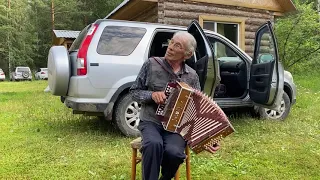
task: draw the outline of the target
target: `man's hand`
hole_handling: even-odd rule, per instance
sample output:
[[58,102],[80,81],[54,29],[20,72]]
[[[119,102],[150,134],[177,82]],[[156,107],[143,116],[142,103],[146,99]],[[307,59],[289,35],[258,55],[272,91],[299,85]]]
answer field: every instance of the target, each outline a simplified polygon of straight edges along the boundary
[[206,152],[207,151],[213,154],[217,152],[215,151],[217,151],[220,149],[220,145],[218,144],[213,144],[215,145],[206,148]]
[[164,103],[166,99],[166,95],[165,95],[164,91],[159,91],[157,92],[153,92],[152,95],[152,99],[158,104],[162,104]]

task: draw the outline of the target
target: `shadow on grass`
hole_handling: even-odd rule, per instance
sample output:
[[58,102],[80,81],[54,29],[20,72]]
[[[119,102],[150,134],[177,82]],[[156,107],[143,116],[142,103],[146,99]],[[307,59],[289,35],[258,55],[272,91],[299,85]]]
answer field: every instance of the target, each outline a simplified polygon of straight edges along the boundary
[[230,120],[245,119],[253,118],[257,118],[258,120],[258,116],[253,113],[253,109],[251,108],[242,108],[244,107],[240,108],[224,109],[223,110]]
[[121,134],[120,130],[117,129],[112,121],[109,121],[98,117],[94,117],[79,115],[67,115],[67,117],[63,117],[63,118],[64,119],[51,121],[46,123],[46,126],[49,126],[50,129],[54,131],[65,131],[69,133],[82,134],[88,134],[100,136],[122,137],[126,137],[125,136]]
[[[66,133],[77,134],[83,135],[88,134],[95,136],[105,136],[117,138],[126,138],[116,127],[113,121],[109,121],[98,117],[92,116],[74,115],[67,111],[67,112],[63,113],[58,116],[56,114],[50,117],[50,115],[47,120],[44,120],[45,124],[42,128],[46,128],[49,131],[54,133],[57,132],[64,134]],[[233,125],[238,128],[241,127],[252,126],[259,119],[252,119],[251,112],[247,109],[242,108],[240,109],[224,110]]]

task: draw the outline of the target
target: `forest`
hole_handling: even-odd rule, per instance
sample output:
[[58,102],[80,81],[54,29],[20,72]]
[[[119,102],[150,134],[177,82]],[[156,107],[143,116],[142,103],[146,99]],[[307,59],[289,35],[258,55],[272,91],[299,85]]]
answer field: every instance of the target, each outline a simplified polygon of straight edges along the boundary
[[[0,66],[7,75],[15,66],[28,66],[33,69],[47,66],[47,58],[49,49],[52,45],[53,33],[52,29],[63,30],[72,30],[81,31],[87,24],[92,23],[97,19],[103,18],[107,15],[118,5],[123,1],[121,0],[97,0],[93,1],[85,0],[0,0]],[[320,49],[320,26],[319,5],[318,0],[294,0],[297,11],[275,19],[275,30],[279,47],[280,58],[286,70],[297,73],[316,70],[320,65],[318,60]]]

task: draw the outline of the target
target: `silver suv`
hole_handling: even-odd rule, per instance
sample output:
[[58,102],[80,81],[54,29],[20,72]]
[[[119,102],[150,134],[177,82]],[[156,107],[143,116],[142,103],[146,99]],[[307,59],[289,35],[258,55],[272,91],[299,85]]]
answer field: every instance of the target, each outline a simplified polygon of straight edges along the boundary
[[193,56],[185,62],[194,69],[198,74],[203,91],[214,98],[221,108],[250,107],[255,109],[261,117],[275,119],[284,119],[288,116],[291,106],[296,100],[296,89],[291,73],[283,70],[279,61],[277,45],[270,21],[258,29],[256,35],[254,57],[253,59],[236,45],[223,36],[211,31],[203,31],[197,22],[193,21],[188,28],[169,25],[101,19],[88,26],[81,32],[68,51],[64,46],[54,46],[50,49],[48,58],[49,86],[53,95],[61,96],[61,101],[68,107],[73,109],[73,113],[89,115],[103,116],[107,119],[113,119],[122,133],[128,136],[135,136],[139,134],[137,128],[139,121],[140,105],[132,99],[129,93],[129,89],[135,80],[144,61],[153,56],[164,56],[169,40],[176,31],[189,31],[196,38],[198,46]]
[[32,81],[32,75],[31,71],[29,67],[16,67],[14,71],[10,73],[10,81],[14,81],[27,80]]

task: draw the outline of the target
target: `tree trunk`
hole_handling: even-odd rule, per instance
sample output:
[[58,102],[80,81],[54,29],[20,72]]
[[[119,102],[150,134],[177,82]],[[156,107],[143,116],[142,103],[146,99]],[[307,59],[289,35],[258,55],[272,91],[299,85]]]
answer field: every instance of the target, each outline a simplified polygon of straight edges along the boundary
[[319,16],[319,22],[320,20],[320,0],[317,0],[317,9]]

